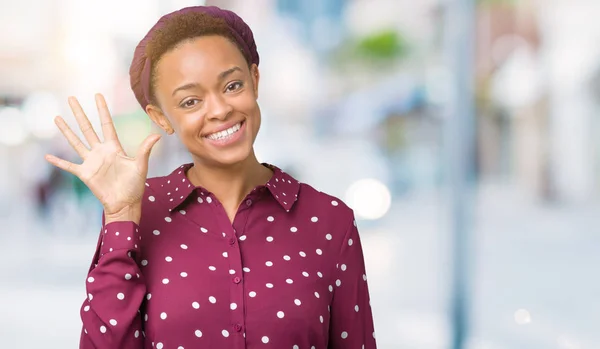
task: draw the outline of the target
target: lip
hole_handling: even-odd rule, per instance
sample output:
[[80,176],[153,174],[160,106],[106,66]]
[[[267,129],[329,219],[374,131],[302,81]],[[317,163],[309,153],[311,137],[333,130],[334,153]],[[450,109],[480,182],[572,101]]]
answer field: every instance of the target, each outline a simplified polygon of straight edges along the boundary
[[214,140],[203,136],[203,140],[212,146],[218,148],[226,148],[234,145],[246,138],[245,132],[247,124],[244,119],[241,124],[241,128],[234,134],[222,139]]
[[232,121],[224,124],[210,131],[206,132],[201,136],[203,137],[207,137],[207,136],[217,132],[223,131],[228,129],[239,123],[245,123],[245,120],[239,120],[237,121]]

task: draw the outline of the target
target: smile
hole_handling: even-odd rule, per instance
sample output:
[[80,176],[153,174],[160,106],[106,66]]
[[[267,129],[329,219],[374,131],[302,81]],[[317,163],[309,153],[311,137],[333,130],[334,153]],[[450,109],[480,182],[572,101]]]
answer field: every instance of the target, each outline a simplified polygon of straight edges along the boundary
[[241,122],[225,130],[213,133],[206,136],[205,137],[212,140],[220,140],[228,138],[237,133],[241,128],[242,122]]

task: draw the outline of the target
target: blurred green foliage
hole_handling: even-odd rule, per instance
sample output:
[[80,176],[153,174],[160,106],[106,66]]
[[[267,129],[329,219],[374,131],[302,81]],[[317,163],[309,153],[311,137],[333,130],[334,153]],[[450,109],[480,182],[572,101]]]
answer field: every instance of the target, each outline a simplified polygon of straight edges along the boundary
[[338,68],[342,68],[345,66],[358,64],[362,65],[366,68],[400,60],[406,56],[410,50],[408,42],[402,34],[396,29],[389,28],[372,33],[368,35],[357,37],[350,37],[331,54],[331,62]]
[[385,30],[359,39],[355,47],[356,52],[359,56],[366,57],[373,59],[395,59],[401,57],[407,50],[407,44],[397,30]]

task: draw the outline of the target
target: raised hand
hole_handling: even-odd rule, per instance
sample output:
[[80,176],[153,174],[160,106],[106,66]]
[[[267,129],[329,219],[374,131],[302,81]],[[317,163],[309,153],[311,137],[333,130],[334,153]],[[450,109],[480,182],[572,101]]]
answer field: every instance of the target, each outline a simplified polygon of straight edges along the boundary
[[101,203],[104,209],[107,220],[111,217],[125,217],[128,213],[141,210],[141,205],[148,168],[148,162],[150,154],[152,148],[161,137],[157,134],[149,135],[141,144],[135,157],[130,157],[125,153],[117,136],[113,121],[104,98],[101,94],[96,94],[96,102],[102,126],[103,142],[99,139],[89,120],[75,97],[69,97],[69,105],[89,146],[85,145],[60,116],[55,117],[55,123],[69,143],[83,160],[82,164],[75,164],[51,155],[46,155],[46,160],[53,165],[74,175],[83,181]]

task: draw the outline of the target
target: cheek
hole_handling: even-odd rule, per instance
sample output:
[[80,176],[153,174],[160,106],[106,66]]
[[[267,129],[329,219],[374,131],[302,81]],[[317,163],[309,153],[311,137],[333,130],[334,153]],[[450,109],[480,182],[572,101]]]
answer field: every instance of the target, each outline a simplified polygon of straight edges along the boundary
[[240,112],[247,116],[251,121],[253,129],[260,124],[261,114],[259,106],[255,98],[250,93],[241,98],[235,101],[235,109]]
[[252,115],[250,117],[252,120],[253,126],[253,130],[255,134],[257,133],[259,128],[260,128],[261,122],[261,112],[259,107],[257,103],[255,101],[254,104],[252,108],[252,111],[248,114]]
[[201,114],[197,113],[192,113],[188,114],[178,115],[175,122],[175,129],[179,134],[187,136],[193,136],[197,134],[201,131],[204,118]]
[[256,100],[252,98],[248,98],[248,99],[244,101],[244,110],[247,115],[254,119],[260,119],[260,109]]
[[256,104],[252,98],[251,99],[251,94],[248,93],[241,96],[235,100],[235,108],[240,111],[245,113],[249,113],[253,111],[255,108],[255,104]]

